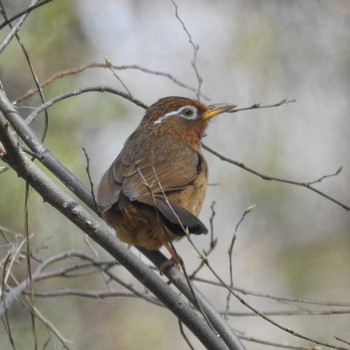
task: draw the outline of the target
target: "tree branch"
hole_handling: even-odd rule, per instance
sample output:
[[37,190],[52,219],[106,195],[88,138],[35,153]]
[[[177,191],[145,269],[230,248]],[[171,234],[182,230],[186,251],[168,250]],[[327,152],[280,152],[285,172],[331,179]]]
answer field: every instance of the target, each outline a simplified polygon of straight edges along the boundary
[[29,13],[37,8],[42,6],[54,0],[40,0],[38,1],[37,1],[33,4],[27,8],[21,11],[10,18],[6,19],[3,23],[0,24],[0,30],[2,29],[10,23],[11,23],[20,17],[24,15],[28,15]]
[[344,209],[348,211],[350,210],[350,206],[347,205],[328,195],[312,186],[315,183],[320,182],[324,179],[329,177],[338,175],[341,170],[341,168],[337,170],[334,174],[329,175],[325,175],[318,179],[310,182],[300,182],[271,176],[263,174],[251,168],[246,166],[244,163],[236,161],[225,156],[214,150],[208,146],[202,143],[202,147],[209,152],[221,160],[237,166],[244,170],[253,174],[265,180],[274,181],[293,185],[306,188],[331,201],[336,204],[340,206]]
[[[111,68],[115,70],[137,70],[144,73],[156,76],[164,77],[168,79],[177,85],[183,88],[193,92],[197,92],[197,88],[194,88],[184,83],[176,78],[172,75],[168,73],[155,70],[151,69],[138,65],[115,65],[107,63],[90,63],[82,66],[58,72],[54,74],[40,84],[40,88],[44,88],[52,83],[56,80],[64,77],[77,74],[89,69],[99,68],[106,69]],[[33,88],[15,100],[14,104],[17,104],[27,99],[39,91],[37,88]],[[209,98],[201,93],[200,96],[209,101]]]

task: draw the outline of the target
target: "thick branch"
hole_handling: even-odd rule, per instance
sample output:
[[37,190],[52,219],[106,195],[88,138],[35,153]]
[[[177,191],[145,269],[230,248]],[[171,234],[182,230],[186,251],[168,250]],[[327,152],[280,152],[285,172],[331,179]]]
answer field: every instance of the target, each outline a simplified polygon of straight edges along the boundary
[[[184,275],[179,273],[177,267],[169,267],[164,273],[169,279],[194,305],[196,302],[200,303],[202,309],[209,320],[223,339],[230,349],[245,349],[239,340],[238,340],[230,326],[225,322],[223,320],[216,310],[201,293],[197,289],[193,287],[195,294],[195,301],[194,299],[192,290],[189,287],[188,282]],[[142,253],[159,268],[161,268],[167,260],[159,251],[153,252],[141,249]]]

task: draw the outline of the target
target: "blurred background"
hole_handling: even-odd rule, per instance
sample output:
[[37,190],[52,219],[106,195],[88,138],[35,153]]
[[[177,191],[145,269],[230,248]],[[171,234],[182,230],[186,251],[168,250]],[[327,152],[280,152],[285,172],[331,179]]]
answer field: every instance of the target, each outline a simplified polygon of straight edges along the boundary
[[[341,173],[314,185],[318,189],[350,206],[350,120],[349,116],[350,74],[350,2],[346,0],[321,1],[235,0],[225,1],[177,0],[178,13],[199,48],[196,65],[203,80],[202,93],[210,99],[208,103],[232,103],[244,108],[255,103],[274,104],[285,98],[297,101],[279,107],[224,115],[212,121],[204,141],[209,147],[266,175],[303,182],[309,182],[334,173],[343,165]],[[214,234],[219,241],[209,260],[218,273],[229,282],[229,257],[227,253],[236,225],[247,207],[257,205],[239,227],[233,253],[234,283],[236,287],[269,295],[343,303],[344,307],[329,306],[327,310],[342,310],[344,314],[322,315],[294,315],[271,316],[277,322],[309,337],[341,346],[334,336],[349,340],[350,240],[350,214],[340,206],[305,188],[264,180],[203,151],[208,162],[211,185],[200,218],[209,227],[210,207],[215,200]],[[172,1],[93,0],[75,1],[61,0],[50,3],[32,12],[19,33],[41,82],[57,72],[95,62],[104,63],[106,58],[114,65],[136,65],[168,73],[196,89],[198,83],[192,64],[194,51],[176,15]],[[43,314],[72,344],[71,349],[177,349],[188,348],[179,332],[176,318],[168,311],[141,300],[128,298],[92,299],[65,296],[54,298],[36,298],[36,304]],[[142,109],[117,96],[105,93],[90,93],[62,101],[49,109],[49,130],[45,145],[71,170],[89,186],[83,147],[89,155],[91,175],[96,186],[104,172],[119,152],[127,136],[135,129],[144,113]],[[91,251],[85,238],[74,226],[32,192],[30,198],[30,227],[32,249],[40,259],[68,250]],[[11,249],[16,249],[24,238],[24,184],[11,170],[0,175],[0,254],[2,260]],[[169,79],[135,70],[115,71],[134,96],[149,105],[163,96],[177,95],[195,98],[196,94],[177,85]],[[14,100],[35,86],[18,43],[14,40],[0,56],[0,79],[9,98]],[[312,343],[291,336],[256,316],[235,315],[228,320],[235,329],[245,335],[280,344],[285,343],[307,347]],[[57,80],[43,90],[47,99],[65,91],[90,86],[109,86],[125,91],[109,69],[90,69],[79,74]],[[19,350],[31,344],[30,314],[19,304],[9,311],[12,333]],[[260,311],[323,311],[327,306],[279,303],[268,298],[247,296],[247,300]],[[39,285],[37,289],[54,290],[68,286],[88,290],[104,289],[105,285],[100,275],[80,279],[62,279]],[[197,284],[219,310],[226,310],[226,291],[217,287]],[[199,258],[186,239],[176,245],[190,272],[198,266]],[[29,4],[21,0],[2,0],[9,17]],[[24,116],[41,103],[37,95],[19,105],[19,111]],[[21,260],[13,269],[19,281],[25,277],[25,263]],[[208,248],[209,237],[193,237],[199,250]],[[229,310],[239,313],[249,312],[233,298]],[[124,268],[119,268],[120,276],[128,283],[139,286]],[[47,329],[38,324],[41,347],[48,338]],[[269,349],[268,345],[246,342],[248,349]],[[43,119],[38,117],[33,126],[39,135],[43,128]],[[199,275],[207,279],[215,278],[204,268]],[[46,348],[61,347],[53,337]],[[7,339],[6,330],[0,325],[0,338]],[[189,334],[196,350],[203,347]],[[1,42],[10,29],[4,28],[0,33]],[[2,343],[2,349],[11,349],[10,343]],[[102,256],[108,256],[97,248]]]

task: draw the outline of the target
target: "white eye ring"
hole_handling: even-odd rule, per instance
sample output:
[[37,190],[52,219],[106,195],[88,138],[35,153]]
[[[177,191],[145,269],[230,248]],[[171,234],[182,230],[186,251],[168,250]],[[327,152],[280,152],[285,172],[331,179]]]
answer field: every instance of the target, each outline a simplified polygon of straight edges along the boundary
[[155,119],[154,124],[159,124],[165,119],[171,116],[178,116],[183,118],[187,120],[195,120],[197,117],[197,112],[198,112],[196,107],[191,105],[187,105],[180,108],[176,111],[172,111],[160,117],[156,120]]
[[182,117],[189,120],[193,120],[197,118],[197,108],[191,105],[186,106],[182,107],[178,110],[177,114]]

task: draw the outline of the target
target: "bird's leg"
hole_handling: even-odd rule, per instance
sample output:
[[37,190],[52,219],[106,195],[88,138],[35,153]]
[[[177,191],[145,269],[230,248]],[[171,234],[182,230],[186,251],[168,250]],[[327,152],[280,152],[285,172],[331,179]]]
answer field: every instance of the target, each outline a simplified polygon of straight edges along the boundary
[[183,261],[181,257],[179,256],[171,243],[167,241],[163,241],[163,246],[167,249],[171,256],[171,258],[163,263],[162,263],[160,267],[160,271],[161,273],[165,271],[169,266],[174,266],[178,267],[183,265]]

